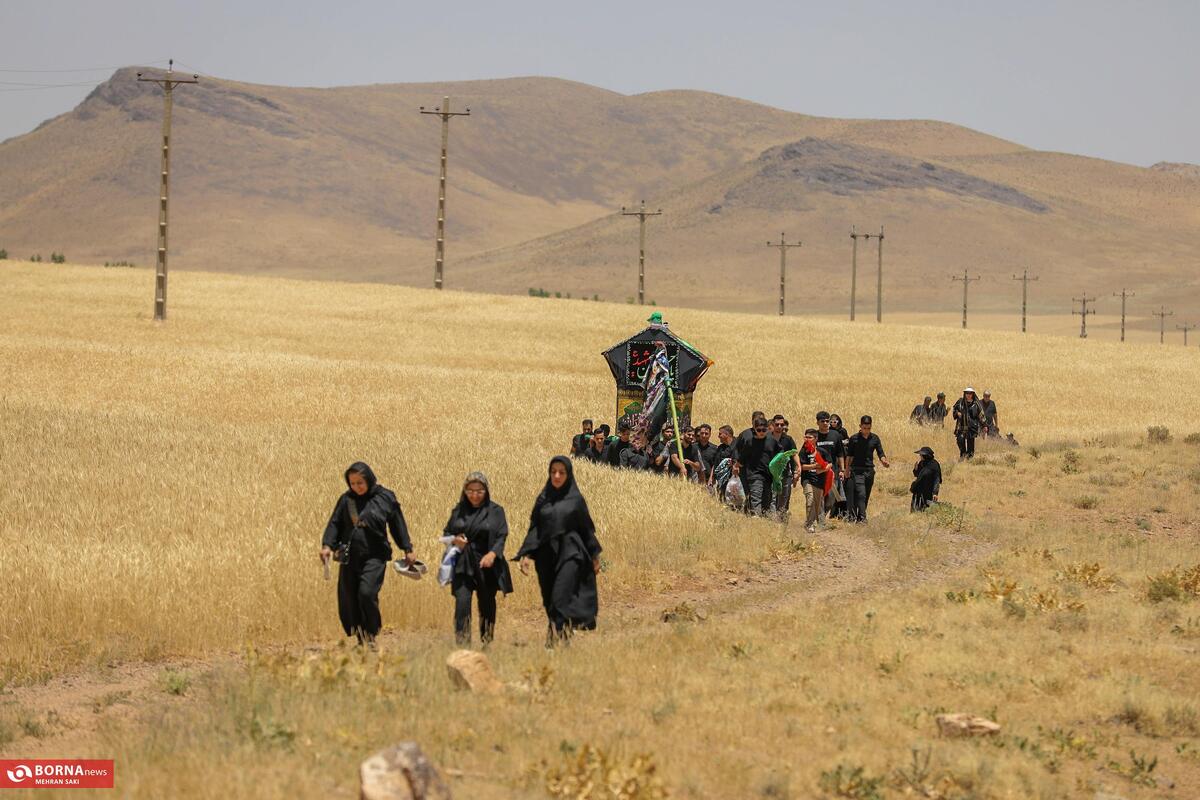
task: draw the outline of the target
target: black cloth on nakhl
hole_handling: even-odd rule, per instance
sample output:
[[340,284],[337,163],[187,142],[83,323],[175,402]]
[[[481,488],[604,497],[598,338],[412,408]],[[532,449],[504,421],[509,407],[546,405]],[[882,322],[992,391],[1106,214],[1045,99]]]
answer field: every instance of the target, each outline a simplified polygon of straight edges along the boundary
[[[469,544],[455,563],[454,574],[472,581],[476,589],[507,594],[513,591],[510,569],[504,553],[508,530],[504,508],[490,499],[490,486],[485,482],[476,478],[471,481],[481,483],[485,490],[484,500],[478,508],[471,505],[464,490],[444,527],[444,536],[465,535]],[[483,568],[479,562],[490,551],[496,556],[491,568]]]
[[[572,462],[564,456],[557,456],[550,461],[550,469],[557,463],[563,466],[568,477],[561,488],[554,488],[549,479],[534,504],[527,535],[515,558],[531,557],[534,561],[545,609],[550,622],[557,630],[566,627],[581,629],[594,629],[598,612],[598,592],[592,562],[603,551],[595,535],[595,526],[585,501],[574,480]],[[571,581],[555,580],[560,577],[574,576]]]
[[[367,492],[361,496],[348,488],[336,503],[322,538],[322,545],[336,551],[341,543],[349,541],[356,528],[361,531],[364,537],[370,558],[392,560],[392,550],[388,538],[389,530],[396,544],[406,553],[413,551],[406,523],[399,503],[394,493],[378,483],[373,470],[364,462],[355,462],[345,471],[344,478],[349,487],[351,472],[362,475],[368,486]],[[351,503],[358,517],[358,526],[354,524],[351,513]]]

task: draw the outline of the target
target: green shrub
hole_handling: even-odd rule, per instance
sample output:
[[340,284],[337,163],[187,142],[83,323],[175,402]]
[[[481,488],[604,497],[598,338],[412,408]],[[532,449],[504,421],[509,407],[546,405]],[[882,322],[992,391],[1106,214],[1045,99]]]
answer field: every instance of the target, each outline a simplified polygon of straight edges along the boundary
[[[1200,445],[1200,431],[1186,435],[1183,440],[1185,444],[1194,445]],[[0,251],[0,258],[3,258],[3,251]]]
[[0,260],[6,260],[8,257],[8,253],[6,249],[0,248]]
[[1064,474],[1075,474],[1080,471],[1079,467],[1080,459],[1078,452],[1073,450],[1068,450],[1063,453],[1061,469]]
[[1090,495],[1085,495],[1075,498],[1073,503],[1076,509],[1087,510],[1095,509],[1099,504],[1099,500],[1097,497]]
[[1150,426],[1147,430],[1148,441],[1153,444],[1163,444],[1171,441],[1171,435],[1167,426]]

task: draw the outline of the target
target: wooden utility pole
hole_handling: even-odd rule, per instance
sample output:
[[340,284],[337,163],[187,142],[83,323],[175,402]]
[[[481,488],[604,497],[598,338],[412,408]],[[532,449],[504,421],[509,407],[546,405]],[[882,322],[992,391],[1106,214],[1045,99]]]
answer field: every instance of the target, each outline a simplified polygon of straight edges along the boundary
[[173,58],[166,73],[163,77],[148,77],[139,72],[136,79],[140,82],[150,82],[160,85],[164,92],[164,108],[161,144],[161,166],[158,221],[154,317],[155,321],[165,321],[167,317],[168,237],[168,221],[170,146],[173,99],[173,90],[180,84],[198,84],[198,75],[184,76],[173,73]]
[[1038,281],[1039,276],[1029,277],[1027,268],[1020,277],[1014,275],[1012,279],[1022,281],[1022,301],[1021,324],[1021,332],[1026,334],[1027,326],[1027,301],[1028,283],[1031,281]]
[[779,315],[784,317],[785,313],[786,262],[786,253],[788,248],[797,247],[801,247],[803,242],[790,243],[786,243],[786,234],[782,233],[779,243],[767,242],[767,246],[780,248],[780,266],[779,305]]
[[877,279],[877,323],[881,323],[882,319],[882,249],[884,237],[884,232],[882,224],[877,238],[878,240],[878,256]]
[[856,229],[853,225],[850,237],[852,240],[852,265],[851,284],[850,307],[850,321],[855,321],[856,315],[856,295],[857,273],[857,241],[860,237],[856,233]]
[[636,211],[628,211],[622,206],[621,213],[625,216],[635,216],[639,218],[639,253],[638,276],[638,305],[644,305],[645,258],[645,240],[646,218],[650,216],[658,216],[663,214],[661,208],[653,212],[647,212],[644,199],[640,203],[640,208]]
[[460,112],[451,112],[450,107],[450,98],[446,95],[441,106],[427,111],[424,106],[419,107],[420,114],[441,116],[442,121],[439,189],[437,220],[434,287],[439,290],[443,288],[445,245],[446,191],[448,150],[449,122],[453,116],[470,116],[470,109]]
[[1124,287],[1119,294],[1114,292],[1112,296],[1120,296],[1122,301],[1121,308],[1120,342],[1126,341],[1126,302],[1127,298],[1135,296],[1135,293],[1127,291]]
[[1081,329],[1080,338],[1087,338],[1087,334],[1086,321],[1088,316],[1096,313],[1094,309],[1089,309],[1087,304],[1096,302],[1096,297],[1088,297],[1085,292],[1083,298],[1073,298],[1073,302],[1081,303],[1081,311],[1072,310],[1072,314],[1079,314],[1081,317]]
[[1184,346],[1187,347],[1188,341],[1188,334],[1189,330],[1194,330],[1197,326],[1194,324],[1188,324],[1186,323],[1182,325],[1176,325],[1176,329],[1182,330],[1184,339]]
[[1165,312],[1165,306],[1160,306],[1160,312],[1152,312],[1153,315],[1160,317],[1160,344],[1165,343],[1165,318],[1169,316],[1173,316],[1175,312]]
[[854,322],[856,315],[857,263],[857,239],[871,240],[873,238],[878,240],[877,291],[877,322],[881,322],[882,314],[882,244],[884,236],[882,225],[879,234],[857,234],[854,226],[850,235],[852,242],[852,267],[851,306],[850,319]]
[[968,287],[971,282],[981,280],[980,276],[970,277],[965,269],[962,277],[952,276],[952,281],[963,281],[962,325],[963,330],[968,327]]

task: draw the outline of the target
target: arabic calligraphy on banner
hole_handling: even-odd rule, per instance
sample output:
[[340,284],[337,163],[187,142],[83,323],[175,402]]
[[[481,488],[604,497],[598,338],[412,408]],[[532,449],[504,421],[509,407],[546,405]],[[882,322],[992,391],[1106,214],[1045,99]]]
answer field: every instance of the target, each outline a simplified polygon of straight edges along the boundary
[[[625,380],[626,385],[642,385],[653,362],[658,343],[654,341],[632,341],[627,343],[627,366]],[[666,348],[670,365],[671,383],[677,386],[678,376],[678,366],[677,362],[679,346],[671,342],[666,342]]]

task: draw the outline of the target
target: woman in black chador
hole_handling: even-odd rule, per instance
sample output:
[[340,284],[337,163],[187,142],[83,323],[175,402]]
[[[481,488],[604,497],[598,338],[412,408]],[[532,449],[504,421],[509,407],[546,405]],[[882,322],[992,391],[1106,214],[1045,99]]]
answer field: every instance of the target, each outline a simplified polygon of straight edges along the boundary
[[526,575],[531,560],[535,566],[545,609],[548,617],[550,639],[568,636],[573,629],[594,629],[598,612],[596,577],[600,567],[599,556],[602,549],[595,535],[595,528],[586,503],[574,481],[571,461],[566,456],[557,456],[550,461],[548,481],[535,502],[527,535],[517,555],[522,573]]
[[492,640],[496,621],[496,595],[499,590],[508,595],[512,590],[511,578],[504,551],[508,528],[504,509],[491,500],[487,477],[482,472],[472,472],[465,480],[462,494],[444,529],[445,535],[454,537],[452,545],[461,551],[455,562],[451,586],[455,601],[455,633],[459,644],[470,644],[471,611],[472,595],[476,596],[479,610],[481,643],[486,644]]
[[403,514],[395,495],[391,490],[379,485],[371,468],[363,462],[355,462],[344,474],[349,489],[338,500],[322,538],[321,559],[326,563],[337,551],[340,564],[338,583],[338,601],[339,615],[345,632],[372,647],[382,624],[378,598],[392,550],[388,540],[388,528],[396,544],[405,552],[405,560],[410,567],[414,560],[412,547]]
[[910,491],[912,495],[911,506],[911,512],[925,511],[933,503],[937,502],[942,480],[940,464],[936,461],[934,451],[926,446],[915,452],[922,457],[914,466],[913,471],[914,479],[910,486]]

